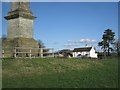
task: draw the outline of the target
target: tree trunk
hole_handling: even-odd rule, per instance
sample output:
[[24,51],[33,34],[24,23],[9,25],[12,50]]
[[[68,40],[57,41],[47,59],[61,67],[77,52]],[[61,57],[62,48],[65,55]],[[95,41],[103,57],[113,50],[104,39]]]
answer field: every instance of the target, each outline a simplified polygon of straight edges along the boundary
[[106,56],[106,50],[104,50],[104,59]]
[[109,45],[108,48],[108,56],[110,56],[109,51]]

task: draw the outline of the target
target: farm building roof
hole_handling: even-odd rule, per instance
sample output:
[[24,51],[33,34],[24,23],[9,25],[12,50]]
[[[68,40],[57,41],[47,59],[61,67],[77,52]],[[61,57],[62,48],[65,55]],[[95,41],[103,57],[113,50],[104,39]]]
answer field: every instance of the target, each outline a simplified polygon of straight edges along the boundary
[[81,48],[76,48],[72,51],[75,52],[81,52],[86,51],[90,51],[92,47],[85,47]]

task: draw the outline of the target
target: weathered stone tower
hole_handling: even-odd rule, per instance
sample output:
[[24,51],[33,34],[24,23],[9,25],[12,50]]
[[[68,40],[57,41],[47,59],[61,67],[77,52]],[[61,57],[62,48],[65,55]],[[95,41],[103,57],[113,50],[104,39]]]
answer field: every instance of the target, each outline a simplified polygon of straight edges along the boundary
[[32,12],[30,10],[30,3],[28,2],[12,2],[12,4],[10,12],[8,12],[8,16],[5,17],[5,18],[8,22],[8,30],[7,35],[8,33],[8,38],[14,38],[18,37],[29,38],[33,38],[33,21],[35,18],[32,14]]
[[[33,25],[34,19],[37,17],[33,16],[33,15],[30,9],[30,4],[29,0],[25,0],[28,2],[22,2],[22,0],[19,1],[21,2],[12,2],[11,6],[11,10],[9,11],[7,16],[3,17],[7,20],[8,24],[7,31],[7,39],[5,40],[3,40],[3,48],[4,52],[6,52],[8,53],[4,56],[9,57],[13,57],[14,49],[15,47],[26,48],[24,49],[31,48],[39,48],[39,44],[38,43],[33,37]],[[20,52],[24,52],[26,50],[20,50]]]

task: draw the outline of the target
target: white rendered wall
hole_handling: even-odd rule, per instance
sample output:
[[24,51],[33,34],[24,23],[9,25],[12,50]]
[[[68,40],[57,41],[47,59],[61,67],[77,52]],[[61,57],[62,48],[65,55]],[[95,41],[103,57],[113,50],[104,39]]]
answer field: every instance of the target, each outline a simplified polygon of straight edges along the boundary
[[90,51],[90,57],[93,58],[97,58],[97,53],[95,53],[95,50],[93,46],[92,49]]
[[73,57],[77,57],[80,53],[82,56],[85,56],[87,53],[89,58],[90,56],[90,52],[89,51],[87,52],[83,51],[85,52],[73,52]]

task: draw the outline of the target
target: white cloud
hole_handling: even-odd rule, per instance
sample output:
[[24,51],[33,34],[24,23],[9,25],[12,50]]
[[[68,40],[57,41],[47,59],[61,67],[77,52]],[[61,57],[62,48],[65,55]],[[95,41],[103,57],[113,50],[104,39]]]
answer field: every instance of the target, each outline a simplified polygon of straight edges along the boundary
[[97,41],[93,39],[81,39],[79,40],[67,40],[67,42],[74,43],[95,43]]

